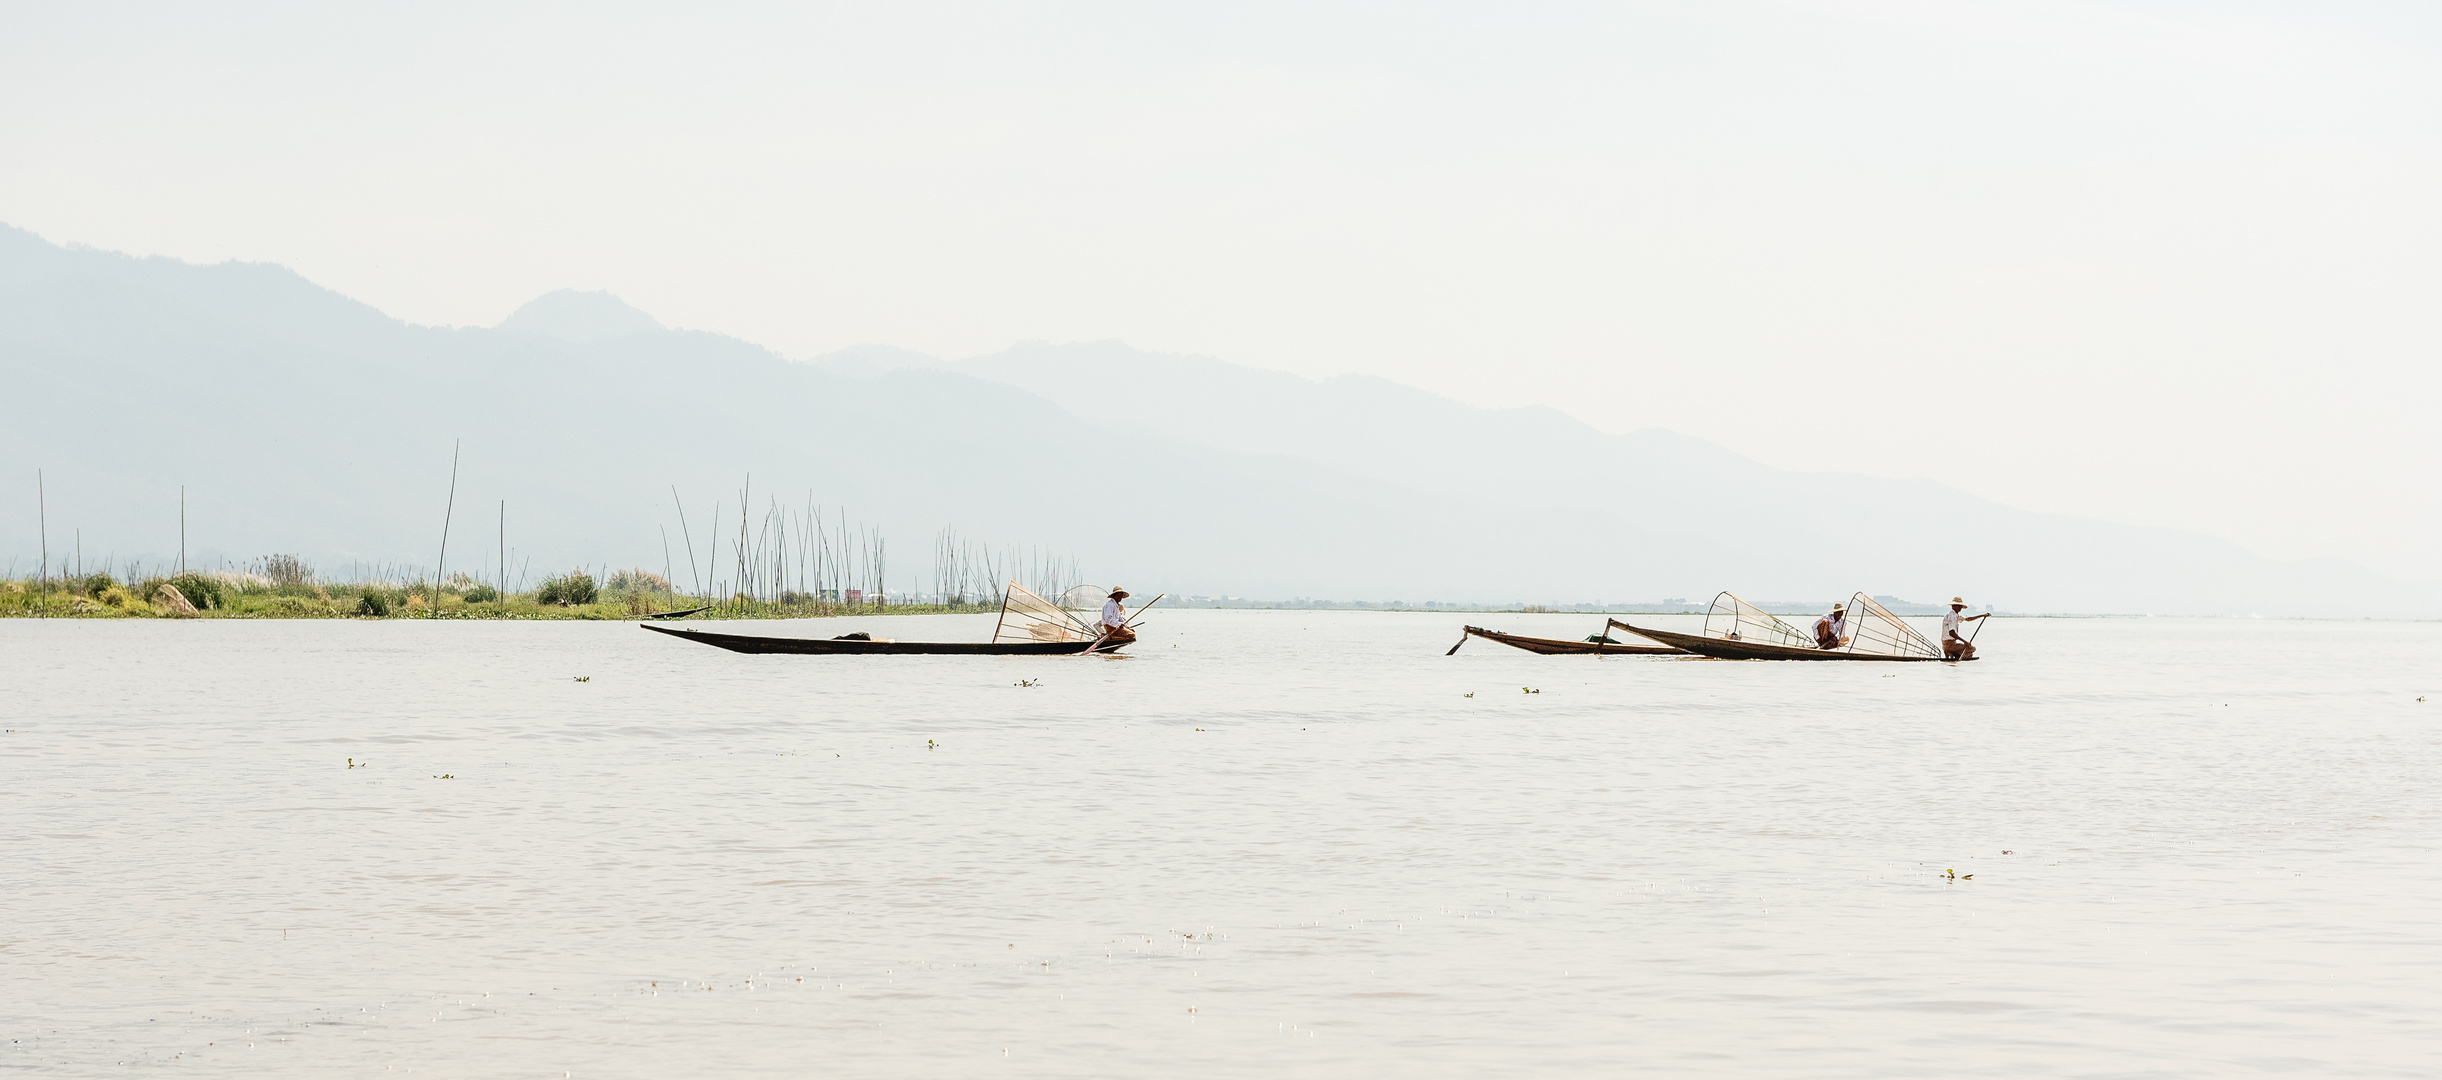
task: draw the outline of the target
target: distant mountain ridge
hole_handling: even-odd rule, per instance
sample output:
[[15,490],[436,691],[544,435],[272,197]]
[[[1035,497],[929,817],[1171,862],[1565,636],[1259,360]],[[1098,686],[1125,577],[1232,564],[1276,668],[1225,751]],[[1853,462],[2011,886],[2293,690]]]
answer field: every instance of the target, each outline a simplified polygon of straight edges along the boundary
[[[1207,357],[1162,355],[1108,341],[1065,345],[1025,343],[994,354],[952,362],[871,347],[851,353],[859,370],[930,369],[972,374],[1069,405],[1099,401],[1098,424],[1160,434],[1231,452],[1281,455],[1462,505],[1548,509],[1608,519],[1603,531],[1580,538],[1594,548],[1716,573],[1719,585],[1687,580],[1639,596],[1708,595],[1724,585],[1756,599],[1837,594],[1834,583],[1862,576],[1926,603],[1965,591],[2025,599],[2032,610],[2260,614],[2347,611],[2403,615],[2442,608],[2431,585],[2393,582],[2340,559],[2277,563],[2205,535],[2018,510],[1927,480],[1776,470],[1707,441],[1656,428],[1612,436],[1547,406],[1483,410],[1377,377],[1345,375],[1320,380],[1241,367]],[[841,361],[831,353],[810,361],[824,367]]]
[[88,561],[175,551],[178,487],[187,487],[189,549],[196,562],[294,550],[340,570],[351,561],[431,563],[438,550],[453,440],[464,444],[449,562],[469,569],[497,561],[503,500],[508,544],[539,570],[583,563],[661,567],[735,539],[739,490],[751,472],[757,518],[771,497],[840,506],[892,536],[894,589],[929,581],[922,555],[937,527],[1075,553],[1092,578],[1179,592],[1277,597],[1562,602],[1705,596],[1724,586],[1761,600],[1868,592],[1927,600],[1954,593],[2019,611],[2436,616],[2435,595],[2338,562],[2274,563],[2209,537],[2017,511],[1934,483],[1774,470],[1704,441],[1658,430],[1611,437],[1549,409],[1479,410],[1379,378],[1310,379],[1103,343],[1023,346],[951,363],[877,345],[798,363],[732,337],[672,329],[605,294],[549,293],[493,329],[412,326],[272,265],[196,265],[57,246],[0,226],[0,373],[36,403],[0,434],[27,497],[0,500],[0,546],[29,573],[38,543],[31,473],[43,469],[54,557],[80,528]]

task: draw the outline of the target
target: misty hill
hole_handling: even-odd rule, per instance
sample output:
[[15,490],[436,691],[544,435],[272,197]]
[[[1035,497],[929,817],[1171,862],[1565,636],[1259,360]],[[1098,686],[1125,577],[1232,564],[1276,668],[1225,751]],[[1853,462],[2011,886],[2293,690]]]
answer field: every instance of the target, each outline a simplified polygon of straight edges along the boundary
[[[876,348],[799,364],[724,335],[672,330],[603,293],[554,292],[491,329],[411,326],[271,265],[202,266],[64,247],[0,228],[0,374],[30,402],[0,434],[20,495],[0,498],[0,550],[29,572],[38,542],[32,472],[44,470],[54,555],[81,529],[86,559],[170,556],[177,548],[179,485],[187,487],[190,558],[201,563],[290,550],[342,571],[350,561],[430,564],[440,541],[453,439],[464,440],[450,563],[471,569],[495,562],[495,517],[507,501],[507,543],[540,571],[581,563],[664,565],[663,530],[680,566],[688,536],[703,558],[715,499],[723,539],[736,535],[739,487],[751,471],[758,515],[768,498],[841,506],[893,537],[893,587],[919,585],[931,532],[948,523],[989,540],[1039,544],[1077,555],[1091,577],[1157,591],[1418,600],[1570,601],[1705,595],[1727,586],[1759,599],[1868,591],[1924,599],[1959,591],[2010,609],[2436,615],[2436,602],[2341,563],[2273,564],[2213,538],[2020,512],[1927,482],[1774,471],[1714,445],[1661,431],[1610,437],[1549,410],[1479,410],[1375,379],[1312,380],[1107,345],[1031,346],[952,365]],[[674,485],[688,504],[686,530],[671,504]]]
[[495,328],[500,330],[532,334],[579,343],[658,332],[665,329],[659,321],[608,293],[562,289],[547,293],[520,307]]

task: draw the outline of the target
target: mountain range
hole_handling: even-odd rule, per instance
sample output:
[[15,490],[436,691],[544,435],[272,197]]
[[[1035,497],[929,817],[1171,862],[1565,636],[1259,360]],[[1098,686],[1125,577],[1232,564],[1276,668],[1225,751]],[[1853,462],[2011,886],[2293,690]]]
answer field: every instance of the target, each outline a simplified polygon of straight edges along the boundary
[[1502,603],[1576,603],[1707,596],[1724,587],[1756,600],[1872,593],[1928,600],[1955,594],[2012,611],[2418,617],[2442,616],[2442,591],[2333,560],[2273,562],[2211,536],[2018,510],[1930,481],[1769,468],[1722,446],[1659,429],[1609,435],[1551,408],[1479,409],[1376,377],[1314,379],[1110,343],[1022,344],[992,355],[950,361],[874,345],[796,361],[723,334],[674,329],[604,293],[552,292],[489,329],[413,326],[270,264],[199,265],[59,245],[0,226],[0,371],[18,403],[0,441],[22,495],[0,499],[0,554],[30,574],[46,534],[54,564],[75,544],[88,564],[174,556],[183,512],[189,562],[211,565],[274,552],[302,553],[332,574],[371,564],[433,564],[448,516],[451,566],[535,565],[686,565],[684,552],[735,539],[741,490],[752,484],[750,522],[773,505],[838,507],[890,537],[892,589],[925,588],[936,529],[1074,555],[1089,579],[1184,594]]

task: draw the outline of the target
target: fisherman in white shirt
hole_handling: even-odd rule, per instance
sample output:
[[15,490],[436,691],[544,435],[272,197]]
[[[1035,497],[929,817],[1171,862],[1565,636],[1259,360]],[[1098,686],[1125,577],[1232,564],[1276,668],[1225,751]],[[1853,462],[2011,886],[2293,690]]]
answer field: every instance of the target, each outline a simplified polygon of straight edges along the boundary
[[1943,616],[1942,625],[1941,646],[1947,659],[1959,661],[1973,660],[1977,649],[1960,634],[1962,623],[1989,618],[1990,612],[1973,616],[1962,616],[1965,605],[1962,597],[1954,597],[1950,611]]
[[1126,590],[1115,587],[1108,597],[1103,607],[1101,619],[1104,640],[1118,642],[1134,641],[1136,634],[1126,626],[1126,611],[1121,601],[1131,596]]
[[1846,644],[1845,607],[1841,604],[1835,604],[1830,613],[1818,619],[1813,628],[1818,647],[1827,651],[1839,648]]

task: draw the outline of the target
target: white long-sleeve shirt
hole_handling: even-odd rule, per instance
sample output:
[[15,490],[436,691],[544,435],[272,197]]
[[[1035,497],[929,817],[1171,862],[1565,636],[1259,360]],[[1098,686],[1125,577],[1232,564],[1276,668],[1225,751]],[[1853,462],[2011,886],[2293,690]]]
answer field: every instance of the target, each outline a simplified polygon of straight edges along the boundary
[[1944,615],[1942,621],[1942,632],[1945,639],[1963,639],[1960,633],[1963,615],[1961,610],[1954,609]]
[[1124,608],[1120,601],[1115,599],[1107,599],[1103,607],[1101,620],[1104,627],[1113,628],[1124,626],[1125,622]]

